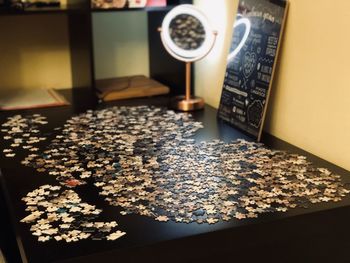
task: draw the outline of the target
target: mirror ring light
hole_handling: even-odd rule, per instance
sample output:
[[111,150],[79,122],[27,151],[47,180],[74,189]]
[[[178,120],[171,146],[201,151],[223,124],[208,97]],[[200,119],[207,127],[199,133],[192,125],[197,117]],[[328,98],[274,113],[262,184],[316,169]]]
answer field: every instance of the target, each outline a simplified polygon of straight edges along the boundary
[[238,54],[245,44],[247,40],[251,30],[251,23],[249,19],[247,18],[242,18],[243,17],[240,15],[237,16],[241,18],[237,20],[236,21],[234,24],[234,29],[239,26],[242,25],[246,26],[245,27],[245,29],[243,37],[239,44],[237,45],[236,49],[232,51],[229,55],[227,59],[228,62],[231,62],[237,54]]
[[[166,50],[174,57],[179,60],[186,62],[191,62],[199,60],[203,58],[210,52],[214,45],[215,40],[217,33],[213,30],[211,25],[208,19],[205,14],[198,9],[192,5],[188,4],[183,4],[185,5],[180,5],[172,9],[165,17],[162,23],[161,32],[161,39]],[[203,27],[205,32],[205,38],[203,44],[199,48],[192,50],[186,50],[181,48],[174,43],[170,36],[170,25],[174,18],[180,15],[187,15],[192,16],[199,20]]]

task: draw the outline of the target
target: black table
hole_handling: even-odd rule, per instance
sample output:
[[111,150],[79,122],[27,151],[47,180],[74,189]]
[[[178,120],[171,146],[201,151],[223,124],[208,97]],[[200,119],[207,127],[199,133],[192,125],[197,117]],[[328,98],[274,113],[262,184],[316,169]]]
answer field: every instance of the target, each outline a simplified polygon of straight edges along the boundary
[[[15,159],[9,159],[1,155],[0,160],[2,189],[1,202],[1,235],[5,252],[9,254],[10,262],[20,261],[14,247],[18,246],[23,262],[107,262],[234,262],[238,261],[279,262],[350,262],[350,241],[349,237],[350,231],[350,198],[346,197],[343,201],[336,203],[325,203],[312,205],[307,209],[293,209],[285,213],[276,213],[262,214],[256,219],[232,220],[228,222],[220,222],[213,225],[193,223],[189,224],[172,222],[162,223],[149,218],[137,215],[119,216],[119,208],[107,204],[93,185],[85,185],[75,189],[84,201],[103,209],[102,217],[106,220],[117,220],[121,230],[126,230],[127,235],[115,241],[100,241],[86,240],[70,243],[52,241],[41,243],[29,232],[30,225],[20,223],[20,219],[26,216],[25,205],[21,198],[34,189],[44,184],[59,185],[53,176],[37,173],[34,169],[20,165],[20,161],[25,155],[18,151]],[[90,109],[97,109],[112,105],[141,105],[148,104],[165,107],[168,103],[168,97],[128,100],[108,104],[99,104],[88,89],[71,90],[62,92],[72,102],[72,106],[12,112],[0,112],[0,123],[3,123],[7,116],[19,113],[24,114],[40,113],[48,118],[49,123],[45,128],[48,133],[62,124],[74,114]],[[216,118],[216,110],[207,105],[204,110],[192,113],[195,119],[202,122],[205,128],[198,131],[195,136],[196,141],[219,139],[227,142],[240,138],[250,140],[247,136],[224,123]],[[350,173],[271,136],[264,133],[263,140],[268,146],[306,155],[318,166],[327,168],[341,175],[344,183],[350,182]],[[15,235],[17,245],[12,245]],[[3,143],[1,143],[0,149],[2,153]]]

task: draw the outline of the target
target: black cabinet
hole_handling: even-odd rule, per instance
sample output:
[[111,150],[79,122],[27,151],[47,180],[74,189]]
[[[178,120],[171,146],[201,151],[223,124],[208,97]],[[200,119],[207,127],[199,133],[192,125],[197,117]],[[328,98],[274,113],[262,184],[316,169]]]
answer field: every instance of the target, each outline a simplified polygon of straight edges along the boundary
[[29,20],[31,14],[41,14],[60,15],[67,16],[68,22],[69,44],[71,63],[72,84],[73,88],[84,87],[94,89],[95,85],[93,46],[92,15],[96,12],[127,12],[130,10],[142,10],[147,13],[148,21],[149,71],[151,77],[169,86],[173,95],[184,93],[185,81],[185,67],[184,63],[177,61],[168,54],[163,47],[159,35],[158,28],[161,24],[164,16],[171,8],[177,5],[187,3],[192,3],[192,1],[184,0],[167,0],[167,7],[153,7],[141,9],[91,9],[90,1],[82,0],[68,0],[66,6],[47,8],[29,8],[22,10],[14,10],[3,6],[0,10],[0,15],[27,15]]

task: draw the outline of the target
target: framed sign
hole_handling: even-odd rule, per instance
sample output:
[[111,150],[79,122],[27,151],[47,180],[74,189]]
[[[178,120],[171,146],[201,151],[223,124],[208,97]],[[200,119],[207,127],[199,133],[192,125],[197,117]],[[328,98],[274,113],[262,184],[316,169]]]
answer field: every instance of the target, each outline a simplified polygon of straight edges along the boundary
[[227,60],[227,64],[225,76],[218,113],[218,117],[222,119],[260,141],[268,100],[273,78],[286,15],[288,7],[288,2],[281,0],[240,0],[230,49]]

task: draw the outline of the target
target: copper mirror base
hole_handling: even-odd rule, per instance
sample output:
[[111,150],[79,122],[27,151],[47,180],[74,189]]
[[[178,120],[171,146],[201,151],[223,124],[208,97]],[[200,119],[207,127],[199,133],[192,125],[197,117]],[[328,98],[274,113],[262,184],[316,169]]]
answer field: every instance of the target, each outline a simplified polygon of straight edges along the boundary
[[186,100],[186,98],[183,94],[182,96],[179,96],[172,98],[171,103],[172,108],[182,111],[192,111],[199,110],[204,108],[204,101],[203,99],[199,97],[191,96],[189,100]]

